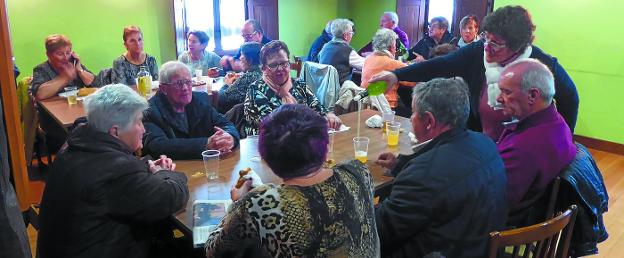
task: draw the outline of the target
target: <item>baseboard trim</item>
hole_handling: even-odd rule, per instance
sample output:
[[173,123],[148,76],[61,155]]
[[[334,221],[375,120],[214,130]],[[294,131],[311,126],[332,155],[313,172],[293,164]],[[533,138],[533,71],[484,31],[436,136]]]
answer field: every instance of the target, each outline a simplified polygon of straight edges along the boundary
[[582,144],[587,147],[595,149],[620,155],[624,155],[624,144],[621,144],[613,142],[592,138],[578,135],[574,135],[574,140]]

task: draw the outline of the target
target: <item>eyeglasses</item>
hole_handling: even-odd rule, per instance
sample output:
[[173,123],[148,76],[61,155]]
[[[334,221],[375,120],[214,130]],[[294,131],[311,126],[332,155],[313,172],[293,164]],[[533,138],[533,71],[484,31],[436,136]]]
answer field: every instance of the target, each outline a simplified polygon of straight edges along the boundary
[[267,67],[271,70],[273,71],[278,69],[285,69],[290,68],[290,63],[289,61],[285,61],[285,62],[271,64],[267,64]]
[[186,86],[192,86],[192,80],[188,79],[186,80],[179,80],[175,82],[163,83],[159,83],[162,85],[170,85],[174,87],[175,89],[180,90],[184,88]]
[[251,39],[253,36],[254,35],[258,32],[256,31],[254,31],[254,32],[246,34],[242,34],[242,37],[246,39]]
[[494,50],[494,51],[498,51],[508,46],[505,45],[507,44],[501,44],[493,42],[492,41],[487,39],[486,35],[488,34],[484,31],[478,36],[481,38],[485,39],[485,40],[484,44],[488,46]]

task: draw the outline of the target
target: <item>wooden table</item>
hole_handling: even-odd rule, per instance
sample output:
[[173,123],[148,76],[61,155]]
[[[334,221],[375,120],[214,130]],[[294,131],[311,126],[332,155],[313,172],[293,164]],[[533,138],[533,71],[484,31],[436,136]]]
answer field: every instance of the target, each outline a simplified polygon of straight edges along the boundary
[[[83,101],[78,101],[78,103],[73,105],[69,105],[65,97],[56,96],[38,102],[41,107],[54,118],[54,120],[66,130],[72,125],[77,118],[87,116],[84,108]],[[213,83],[211,98],[212,103],[217,103],[216,99],[218,99],[218,92],[223,85],[223,78],[221,77],[216,79],[216,83]],[[206,92],[206,85],[193,87],[193,91]],[[159,89],[155,88],[152,93],[152,97]],[[207,80],[206,75],[204,79]]]
[[[257,139],[248,138],[240,141],[240,147],[227,157],[221,157],[219,172],[219,179],[210,182],[202,173],[204,169],[202,160],[194,160],[174,161],[177,165],[176,170],[184,172],[187,176],[190,193],[190,198],[187,204],[186,209],[175,215],[174,221],[183,232],[190,235],[192,231],[192,205],[195,200],[218,199],[230,199],[229,191],[238,179],[238,171],[247,167],[252,168],[260,177],[264,183],[282,183],[281,179],[274,175],[266,164],[260,160],[257,148]],[[364,121],[373,115],[380,114],[376,111],[364,109],[361,113],[361,122],[360,135],[370,138],[367,164],[373,177],[376,193],[391,184],[392,178],[384,175],[385,169],[374,162],[382,152],[388,152],[407,154],[412,153],[410,140],[408,134],[411,130],[409,119],[397,116],[394,120],[400,122],[403,129],[400,135],[399,146],[391,147],[387,146],[387,138],[380,128],[369,128],[364,125]],[[354,159],[353,137],[357,135],[357,112],[340,115],[343,123],[352,128],[347,131],[337,133],[334,137],[334,147],[330,157],[339,162],[345,160]]]

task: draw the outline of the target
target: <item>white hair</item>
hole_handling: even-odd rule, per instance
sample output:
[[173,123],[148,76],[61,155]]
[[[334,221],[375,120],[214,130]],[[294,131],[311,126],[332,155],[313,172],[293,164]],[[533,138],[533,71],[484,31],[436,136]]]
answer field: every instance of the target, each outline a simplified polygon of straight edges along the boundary
[[84,102],[88,122],[91,127],[100,132],[106,132],[114,126],[118,126],[122,132],[127,130],[135,120],[137,115],[140,114],[148,108],[147,100],[139,95],[136,91],[125,85],[121,84],[107,85],[99,89],[93,94],[87,97]]
[[398,37],[396,33],[392,30],[385,28],[380,28],[376,33],[373,38],[372,44],[375,51],[380,51],[389,50],[392,45],[396,40]]
[[331,34],[331,30],[332,20],[331,20],[327,22],[324,30],[325,30],[326,33]]
[[181,70],[185,70],[189,72],[189,74],[191,73],[190,68],[189,70],[188,66],[181,62],[177,61],[169,61],[165,63],[160,67],[159,75],[160,83],[172,83],[171,78],[175,75]]
[[340,18],[332,21],[331,26],[331,33],[334,38],[339,38],[344,39],[344,34],[348,31],[353,27],[354,23],[347,19],[345,19]]
[[531,58],[523,58],[514,61],[507,66],[508,67],[525,64],[527,66],[525,71],[521,75],[521,82],[520,86],[523,92],[527,93],[532,88],[536,88],[540,90],[542,99],[547,103],[551,103],[553,98],[555,94],[554,77],[552,73],[549,68],[538,60]]
[[395,26],[398,26],[399,24],[399,20],[398,16],[396,12],[384,12],[383,16],[384,15],[387,15],[392,19],[395,24]]

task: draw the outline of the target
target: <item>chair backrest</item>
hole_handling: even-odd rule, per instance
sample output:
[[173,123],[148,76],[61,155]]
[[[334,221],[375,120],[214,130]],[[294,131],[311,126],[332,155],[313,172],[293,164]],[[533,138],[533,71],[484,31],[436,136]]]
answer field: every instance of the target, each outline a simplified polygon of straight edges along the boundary
[[301,72],[302,66],[302,57],[298,56],[295,56],[294,58],[294,62],[293,62],[290,64],[291,70],[295,70],[296,72],[296,77],[299,77]]
[[33,96],[29,92],[29,88],[31,84],[32,77],[26,77],[18,82],[17,90],[18,94],[18,99],[20,111],[21,123],[23,133],[25,148],[26,159],[28,163],[32,160],[32,156],[36,137],[39,120],[35,104],[33,100]]
[[244,103],[240,103],[235,105],[229,110],[229,111],[225,113],[225,117],[231,122],[234,124],[238,131],[240,136],[240,139],[246,138],[246,135],[243,129],[244,127]]
[[320,64],[312,62],[303,62],[302,72],[298,79],[305,81],[306,84],[315,95],[319,101],[327,110],[332,111],[338,98],[341,86],[339,82],[338,72],[332,65]]
[[496,231],[490,233],[490,239],[489,258],[496,258],[501,247],[513,246],[511,257],[530,257],[534,258],[547,257],[567,257],[569,247],[577,211],[576,205],[572,205],[564,212],[555,217],[544,222],[526,227],[503,231],[501,232]]

